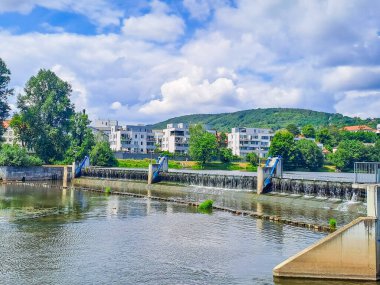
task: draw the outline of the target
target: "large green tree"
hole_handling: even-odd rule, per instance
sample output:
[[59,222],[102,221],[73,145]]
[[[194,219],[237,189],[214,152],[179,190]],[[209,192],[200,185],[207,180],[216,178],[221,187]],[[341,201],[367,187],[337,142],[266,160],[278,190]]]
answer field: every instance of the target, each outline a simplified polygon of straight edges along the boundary
[[5,130],[4,131],[3,121],[8,117],[10,108],[8,102],[8,97],[12,95],[13,94],[13,90],[8,87],[10,81],[10,77],[11,73],[2,59],[0,57],[0,137],[2,136]]
[[315,138],[316,134],[316,132],[313,126],[309,124],[310,125],[305,125],[302,129],[302,133],[305,137],[310,138]]
[[95,139],[94,135],[92,131],[89,127],[90,121],[87,115],[83,109],[83,112],[74,113],[75,115],[71,117],[70,145],[65,155],[65,162],[68,163],[75,161],[77,162],[82,160],[86,156],[90,155],[90,151],[95,144]]
[[218,147],[216,136],[204,130],[204,128],[200,125],[195,125],[190,127],[189,153],[192,158],[193,159],[200,162],[203,166],[207,162],[211,160],[213,156],[217,155]]
[[282,156],[284,169],[295,169],[298,165],[299,154],[296,147],[293,134],[286,130],[279,130],[274,136],[271,142],[268,155],[273,156]]
[[372,159],[369,155],[369,149],[362,142],[355,140],[344,140],[339,143],[337,151],[330,156],[330,160],[334,163],[339,170],[346,171],[352,171],[354,167],[354,162],[360,162],[367,161]]
[[294,124],[290,124],[286,126],[286,129],[295,136],[296,136],[300,135],[300,131],[298,127]]
[[298,166],[304,168],[306,168],[310,170],[316,170],[322,167],[324,162],[324,158],[323,154],[321,150],[314,141],[303,139],[300,140],[296,142],[296,147],[297,151],[299,154]]
[[74,107],[70,100],[70,96],[72,91],[71,86],[66,82],[61,80],[53,71],[41,69],[37,75],[30,78],[24,89],[24,94],[18,96],[17,104],[20,111],[20,116],[27,127],[30,135],[25,143],[28,147],[33,148],[37,155],[46,163],[52,163],[56,161],[63,161],[65,153],[70,144],[70,137],[69,135],[71,123],[70,119],[74,114]]

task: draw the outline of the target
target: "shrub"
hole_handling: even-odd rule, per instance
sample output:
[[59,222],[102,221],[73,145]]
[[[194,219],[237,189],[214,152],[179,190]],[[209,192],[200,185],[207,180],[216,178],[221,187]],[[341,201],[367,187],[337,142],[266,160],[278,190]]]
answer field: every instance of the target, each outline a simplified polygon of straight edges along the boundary
[[336,219],[332,218],[329,220],[329,225],[331,230],[335,230],[337,226],[337,224]]
[[4,144],[1,146],[0,153],[0,165],[3,166],[20,166],[24,167],[33,166],[39,166],[43,164],[42,160],[38,158],[28,154],[25,149],[17,145],[12,145]]
[[198,210],[211,210],[213,205],[213,200],[212,200],[208,199],[210,200],[206,200],[201,203],[198,208],[200,209]]
[[107,194],[111,193],[111,189],[109,186],[105,187],[104,193],[105,192]]

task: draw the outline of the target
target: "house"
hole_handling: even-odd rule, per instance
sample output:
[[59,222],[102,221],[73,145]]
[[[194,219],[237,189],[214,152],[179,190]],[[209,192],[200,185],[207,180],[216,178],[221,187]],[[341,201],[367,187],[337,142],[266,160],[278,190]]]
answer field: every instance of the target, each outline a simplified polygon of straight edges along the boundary
[[343,131],[354,132],[364,131],[365,132],[376,132],[376,130],[365,125],[359,125],[355,126],[347,126],[342,128]]
[[110,147],[114,151],[121,151],[131,153],[153,153],[155,148],[155,138],[153,133],[151,129],[146,126],[140,125],[130,125],[122,126],[116,125],[111,127],[109,138]]

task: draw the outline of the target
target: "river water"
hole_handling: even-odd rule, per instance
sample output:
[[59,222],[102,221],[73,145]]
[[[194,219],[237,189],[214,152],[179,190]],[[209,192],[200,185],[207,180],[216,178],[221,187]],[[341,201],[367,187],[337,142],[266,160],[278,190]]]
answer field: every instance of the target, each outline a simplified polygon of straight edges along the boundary
[[[0,284],[276,284],[280,285],[297,284],[363,284],[352,282],[344,282],[297,280],[273,280],[272,271],[274,266],[323,237],[325,233],[318,233],[307,229],[274,223],[245,216],[235,216],[227,212],[215,211],[209,214],[198,213],[196,209],[182,204],[139,198],[109,195],[73,190],[61,190],[57,188],[21,185],[0,185],[0,250],[1,254],[0,277]],[[250,205],[262,203],[263,211],[279,212],[289,211],[291,207],[298,214],[297,205],[274,203],[272,209],[268,201],[260,202],[253,200],[247,203],[247,194],[227,194],[221,200],[228,204],[237,199],[239,205]],[[311,206],[302,213],[310,220],[318,220],[330,213],[331,209],[321,209],[322,216]],[[335,217],[341,221],[348,221],[359,214],[334,210]],[[186,193],[186,197],[194,198],[202,192],[195,195],[194,191]]]

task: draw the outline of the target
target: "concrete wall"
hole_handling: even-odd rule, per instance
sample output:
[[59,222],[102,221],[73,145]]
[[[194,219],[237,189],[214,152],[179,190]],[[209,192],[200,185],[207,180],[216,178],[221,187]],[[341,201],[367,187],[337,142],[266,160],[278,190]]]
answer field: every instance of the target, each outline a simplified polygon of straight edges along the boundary
[[379,275],[379,241],[380,237],[379,232],[379,224],[377,219],[373,217],[363,217],[357,219],[306,249],[285,261],[274,268],[273,272],[274,276],[281,277],[325,278],[336,279],[371,280],[377,280]]
[[4,181],[12,181],[23,180],[27,181],[36,180],[54,180],[63,178],[63,168],[53,167],[44,167],[40,166],[30,167],[20,167],[6,166],[2,166],[0,169],[0,179]]

